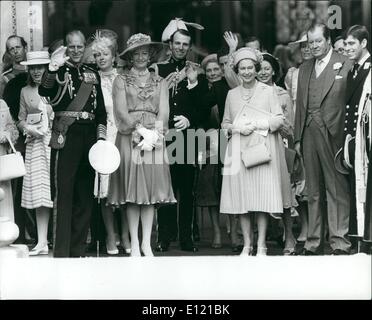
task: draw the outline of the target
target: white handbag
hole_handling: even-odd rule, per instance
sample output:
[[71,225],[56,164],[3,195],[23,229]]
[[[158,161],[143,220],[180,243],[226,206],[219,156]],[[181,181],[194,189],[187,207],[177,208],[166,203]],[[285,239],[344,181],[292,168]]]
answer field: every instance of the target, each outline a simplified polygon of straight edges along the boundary
[[26,170],[23,158],[21,153],[16,151],[16,150],[8,135],[5,135],[12,149],[13,153],[8,154],[0,156],[0,181],[5,181],[24,176],[26,174]]

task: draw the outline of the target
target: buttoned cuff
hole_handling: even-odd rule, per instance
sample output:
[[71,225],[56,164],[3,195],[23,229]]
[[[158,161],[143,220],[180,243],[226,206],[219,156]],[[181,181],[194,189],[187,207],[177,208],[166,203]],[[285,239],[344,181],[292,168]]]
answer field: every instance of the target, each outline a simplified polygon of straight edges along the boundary
[[106,140],[106,135],[107,129],[105,125],[101,124],[99,124],[97,128],[97,140]]
[[57,74],[56,70],[55,72],[48,71],[44,73],[42,81],[42,86],[45,88],[49,89],[53,87],[55,83]]

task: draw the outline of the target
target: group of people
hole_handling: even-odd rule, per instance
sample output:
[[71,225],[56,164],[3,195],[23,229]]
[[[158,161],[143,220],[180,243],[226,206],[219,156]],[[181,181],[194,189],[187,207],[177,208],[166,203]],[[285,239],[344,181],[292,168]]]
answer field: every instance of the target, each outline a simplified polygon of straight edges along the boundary
[[[6,52],[12,59],[12,65],[0,78],[1,110],[7,116],[0,130],[0,156],[7,152],[9,138],[25,156],[26,175],[22,178],[1,182],[9,199],[14,199],[15,222],[23,229],[26,212],[35,208],[38,240],[30,255],[48,254],[51,229],[55,229],[53,248],[54,257],[84,257],[95,196],[99,199],[106,232],[106,250],[109,255],[117,255],[119,241],[129,256],[153,256],[151,241],[154,219],[156,214],[157,234],[156,252],[168,251],[172,241],[178,240],[181,251],[198,252],[195,237],[195,221],[199,214],[209,213],[213,230],[212,248],[222,247],[220,215],[227,214],[232,250],[243,256],[267,256],[267,233],[281,221],[284,228],[284,255],[304,254],[309,255],[323,254],[326,232],[333,255],[351,254],[353,244],[358,246],[353,251],[371,253],[371,174],[368,169],[371,146],[371,72],[368,31],[365,26],[356,25],[349,28],[342,39],[343,51],[332,47],[330,32],[325,24],[315,23],[289,46],[301,55],[297,66],[283,71],[283,62],[263,49],[257,38],[252,38],[240,47],[238,35],[227,31],[223,36],[228,49],[204,57],[200,64],[186,60],[192,46],[189,24],[177,18],[165,28],[160,42],[152,41],[149,35],[138,33],[128,39],[125,50],[118,55],[117,33],[106,29],[99,30],[86,41],[84,34],[77,30],[69,32],[64,41],[55,41],[47,50],[27,52],[27,45],[22,37],[14,35],[7,39]],[[89,150],[102,139],[115,144],[120,154],[120,167],[110,175],[95,172],[89,161]],[[0,215],[13,212],[13,201],[3,201],[0,205]],[[302,228],[297,238],[293,231],[293,219],[299,215]],[[50,223],[52,204],[56,207],[56,222]],[[295,244],[304,242],[304,249],[299,253]],[[243,245],[239,246],[238,231],[243,235]],[[125,62],[121,69],[117,65],[118,58]],[[199,24],[190,25],[203,29]]]

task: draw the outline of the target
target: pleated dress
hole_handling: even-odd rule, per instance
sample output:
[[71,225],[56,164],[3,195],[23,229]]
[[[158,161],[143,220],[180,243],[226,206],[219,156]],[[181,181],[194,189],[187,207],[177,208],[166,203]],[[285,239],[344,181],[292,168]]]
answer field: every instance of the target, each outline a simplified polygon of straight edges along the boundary
[[[248,136],[244,136],[235,132],[230,139],[226,150],[223,173],[220,208],[220,213],[235,214],[242,214],[252,212],[283,213],[283,208],[290,208],[292,202],[290,190],[291,190],[290,178],[285,160],[284,144],[277,130],[283,125],[283,113],[273,88],[257,81],[255,92],[249,102],[243,99],[244,89],[241,85],[229,91],[226,101],[225,110],[222,125],[222,129],[230,129],[235,126],[258,120],[267,119],[269,123],[269,129],[265,135],[255,132]],[[261,165],[249,168],[245,168],[241,155],[242,146],[253,137],[263,140],[271,155],[271,161]]]

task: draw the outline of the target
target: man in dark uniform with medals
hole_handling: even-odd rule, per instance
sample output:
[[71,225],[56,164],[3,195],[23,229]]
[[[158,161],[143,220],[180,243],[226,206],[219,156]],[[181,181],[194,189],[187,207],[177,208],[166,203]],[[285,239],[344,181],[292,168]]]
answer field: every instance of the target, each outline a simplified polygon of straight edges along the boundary
[[90,221],[93,203],[94,171],[88,161],[88,152],[97,139],[105,139],[106,131],[106,112],[98,73],[82,62],[85,49],[85,36],[79,31],[71,31],[66,37],[67,48],[62,46],[52,54],[48,70],[44,75],[39,90],[40,95],[49,98],[55,112],[50,145],[55,158],[57,205],[57,213],[56,236],[54,250],[54,257],[78,257],[85,256],[85,247]]
[[[366,110],[367,103],[370,98],[371,84],[366,82],[367,77],[371,69],[371,57],[367,47],[369,43],[369,34],[365,26],[355,25],[350,27],[346,34],[345,47],[346,54],[353,63],[353,67],[349,72],[347,77],[346,98],[346,109],[344,125],[344,146],[339,151],[338,161],[342,168],[348,175],[351,188],[350,193],[350,200],[349,237],[355,237],[360,240],[363,236],[364,229],[361,223],[364,217],[366,194],[366,187],[367,175],[366,168],[368,164],[368,157],[370,149],[369,133],[370,121],[370,111]],[[365,85],[369,85],[369,96],[365,94]]]
[[[192,235],[193,215],[193,187],[195,170],[194,163],[188,156],[187,147],[192,146],[194,142],[187,138],[187,129],[196,128],[198,106],[201,102],[202,95],[206,93],[208,89],[207,82],[202,79],[198,78],[198,73],[195,65],[186,60],[186,56],[191,47],[191,37],[183,21],[177,19],[172,21],[165,30],[161,41],[165,42],[169,41],[170,48],[172,55],[168,61],[164,63],[160,63],[154,66],[155,71],[169,83],[169,104],[170,108],[169,117],[169,128],[171,133],[175,133],[171,141],[167,141],[167,145],[176,144],[183,140],[181,148],[183,152],[182,156],[172,153],[168,147],[169,158],[176,157],[176,163],[170,163],[170,167],[173,189],[178,201],[178,234],[181,250],[195,252],[197,251]],[[165,206],[158,209],[158,242],[156,250],[162,252],[168,250],[169,243],[177,237],[177,204],[175,205]],[[199,29],[203,28],[199,25],[191,24]],[[181,150],[176,147],[176,153]],[[177,133],[181,138],[177,138]]]

